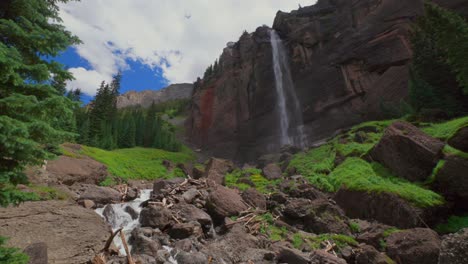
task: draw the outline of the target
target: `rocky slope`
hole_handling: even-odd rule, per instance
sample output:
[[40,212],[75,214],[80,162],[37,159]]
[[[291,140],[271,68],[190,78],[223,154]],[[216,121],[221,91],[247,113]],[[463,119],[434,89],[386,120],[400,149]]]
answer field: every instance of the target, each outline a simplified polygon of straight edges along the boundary
[[[317,4],[287,13],[278,11],[272,27],[278,32],[288,49],[292,76],[296,92],[300,101],[305,133],[309,143],[328,137],[339,129],[364,121],[384,117],[384,107],[399,107],[400,101],[408,95],[408,68],[412,55],[409,37],[411,25],[417,17],[423,14],[423,0],[406,1],[390,0],[319,0]],[[279,121],[275,111],[276,99],[271,47],[267,27],[259,27],[255,32],[243,34],[238,41],[225,48],[219,60],[219,70],[212,75],[195,83],[191,113],[186,125],[188,136],[191,141],[214,155],[248,161],[268,152],[278,151]],[[467,1],[438,1],[443,5],[458,8],[467,6]]]
[[131,91],[119,96],[117,99],[117,107],[122,108],[132,106],[136,106],[149,107],[153,103],[161,103],[173,100],[180,99],[187,99],[191,97],[193,88],[193,85],[188,83],[184,83],[182,84],[172,84],[167,87],[157,91],[149,90],[139,92]]

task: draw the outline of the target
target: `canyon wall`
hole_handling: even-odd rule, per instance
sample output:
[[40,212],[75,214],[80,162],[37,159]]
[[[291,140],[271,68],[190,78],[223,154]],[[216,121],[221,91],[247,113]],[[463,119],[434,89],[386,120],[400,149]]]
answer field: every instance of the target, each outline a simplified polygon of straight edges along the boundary
[[[309,145],[328,137],[337,131],[363,121],[384,118],[386,109],[399,107],[402,101],[408,94],[409,65],[412,55],[409,37],[412,23],[423,13],[423,0],[402,1],[395,0],[319,0],[317,4],[287,13],[278,11],[272,27],[281,37],[289,52],[291,70],[296,92],[300,101],[306,139]],[[264,25],[251,34],[245,32],[237,42],[228,43],[219,60],[219,64],[214,73],[195,83],[192,98],[191,113],[186,123],[187,136],[191,142],[212,155],[240,160],[251,160],[261,155],[279,150],[279,121],[275,110],[276,98],[270,41],[268,33],[270,29]]]

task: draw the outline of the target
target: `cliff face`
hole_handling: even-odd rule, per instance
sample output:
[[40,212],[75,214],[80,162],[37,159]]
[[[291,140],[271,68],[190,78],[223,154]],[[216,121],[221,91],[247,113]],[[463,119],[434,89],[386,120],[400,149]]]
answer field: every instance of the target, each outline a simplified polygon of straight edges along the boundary
[[188,99],[191,97],[193,89],[193,84],[184,83],[182,84],[173,84],[163,89],[157,91],[149,90],[144,91],[140,92],[131,91],[119,96],[117,99],[117,107],[120,108],[139,105],[143,107],[149,107],[153,102],[157,103],[161,103],[166,102],[171,100],[182,99]]
[[[412,54],[409,39],[409,31],[414,20],[423,13],[423,0],[402,1],[398,0],[319,0],[317,4],[288,13],[277,12],[273,27],[281,37],[289,52],[291,70],[296,92],[301,104],[306,139],[309,144],[332,135],[337,130],[368,120],[381,118],[383,105],[387,107],[400,105],[400,101],[408,95],[408,67]],[[196,81],[192,100],[191,115],[187,121],[187,135],[192,142],[213,155],[241,160],[250,160],[266,153],[278,150],[279,121],[275,111],[276,99],[271,47],[267,27],[260,27],[254,33],[242,35],[238,42],[229,44],[224,50],[220,58],[218,70],[211,77]]]

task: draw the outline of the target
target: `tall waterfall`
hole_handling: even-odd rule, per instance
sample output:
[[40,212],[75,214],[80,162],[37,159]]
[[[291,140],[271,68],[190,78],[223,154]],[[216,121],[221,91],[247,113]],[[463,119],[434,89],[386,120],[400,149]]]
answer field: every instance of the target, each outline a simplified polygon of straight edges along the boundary
[[304,147],[302,114],[300,104],[296,94],[290,71],[288,59],[285,48],[281,39],[275,30],[271,30],[269,31],[272,50],[273,64],[273,68],[275,76],[275,84],[277,96],[277,109],[280,121],[280,146],[293,145],[299,147]]

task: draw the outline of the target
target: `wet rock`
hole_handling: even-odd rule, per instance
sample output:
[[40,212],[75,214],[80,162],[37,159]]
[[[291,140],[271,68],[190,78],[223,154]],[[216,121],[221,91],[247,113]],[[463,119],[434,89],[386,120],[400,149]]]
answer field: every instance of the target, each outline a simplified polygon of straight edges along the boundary
[[20,248],[24,248],[28,246],[32,243],[46,243],[48,259],[49,263],[86,263],[100,251],[105,243],[109,236],[109,230],[107,225],[99,215],[72,202],[64,201],[41,201],[37,202],[26,202],[16,207],[0,208],[0,235],[9,237],[8,246]]
[[360,244],[355,257],[355,264],[394,264],[394,261],[389,258],[389,257],[375,249],[373,246],[370,245]]
[[138,198],[138,189],[134,188],[129,188],[126,194],[125,199],[126,202],[134,200],[137,198]]
[[225,175],[233,169],[233,165],[231,161],[226,160],[222,159],[212,158],[209,161],[204,174],[204,177],[216,183],[217,184],[224,185],[225,181]]
[[227,188],[223,186],[217,185],[211,191],[208,200],[207,205],[208,211],[213,218],[221,221],[226,217],[234,216],[249,208],[238,193],[238,192],[232,189]]
[[164,229],[169,225],[172,223],[172,215],[171,211],[161,206],[152,205],[150,206],[145,208],[141,211],[140,216],[140,222],[142,227],[150,227],[155,228]]
[[444,195],[447,199],[455,204],[455,207],[461,210],[468,210],[468,176],[467,178],[468,170],[468,160],[454,155],[450,155],[445,158],[446,161],[443,167],[439,171],[436,176],[436,179],[434,185],[437,190]]
[[137,211],[133,208],[130,206],[126,206],[124,209],[124,211],[128,213],[131,217],[133,220],[138,219],[139,215]]
[[465,228],[456,233],[445,236],[442,241],[439,259],[438,264],[463,264],[467,262],[468,258],[468,228]]
[[342,188],[335,194],[334,199],[336,202],[346,213],[347,217],[354,218],[372,220],[376,220],[385,224],[402,228],[410,228],[424,225],[421,221],[422,218],[425,222],[432,222],[434,217],[431,211],[437,211],[439,208],[427,208],[424,210],[416,207],[399,197],[393,194],[383,192],[379,193],[371,193],[364,191],[355,191]]
[[372,150],[370,154],[373,160],[377,161],[383,164],[394,172],[400,177],[413,181],[425,181],[431,174],[433,169],[442,155],[443,142],[437,139],[431,137],[425,134],[415,126],[405,122],[397,121],[386,129],[384,135],[376,146]]
[[209,263],[208,258],[206,255],[200,252],[187,253],[187,252],[182,251],[177,254],[176,259],[178,263],[179,264],[204,264]]
[[337,206],[332,204],[326,199],[317,199],[312,201],[307,199],[300,198],[298,199],[291,199],[285,204],[283,212],[286,222],[304,230],[309,232],[321,234],[322,233],[331,233],[350,234],[349,228],[346,222],[347,219],[342,210]]
[[269,163],[271,164],[266,165],[262,170],[264,176],[269,180],[274,180],[279,179],[282,177],[282,173],[281,168],[277,165],[273,163]]
[[454,136],[453,136],[448,140],[448,144],[451,146],[464,152],[468,152],[468,127],[463,127],[456,132]]
[[180,178],[175,178],[173,179],[160,179],[155,181],[153,185],[153,195],[161,195],[163,190],[173,187],[182,183],[186,179]]
[[296,264],[307,264],[309,263],[309,259],[307,255],[298,250],[284,247],[282,247],[277,257],[279,263]]
[[254,208],[258,208],[264,210],[266,210],[266,199],[264,195],[260,193],[255,189],[254,188],[250,188],[248,189],[242,193],[242,197],[245,202]]
[[391,234],[386,240],[388,256],[400,263],[409,264],[418,264],[422,263],[427,264],[437,264],[441,245],[441,242],[437,233],[430,229],[422,228],[415,228]]
[[174,239],[184,239],[189,237],[193,235],[197,237],[201,235],[203,232],[201,229],[201,225],[197,222],[190,222],[188,223],[178,223],[173,225],[168,232],[169,235]]
[[310,260],[310,264],[325,264],[323,263],[330,264],[346,264],[346,261],[332,254],[327,252],[324,250],[315,250],[311,255]]
[[28,264],[48,264],[47,244],[43,242],[37,242],[39,243],[34,243],[28,246],[24,249],[24,253],[29,256],[29,260]]
[[82,184],[78,185],[75,185],[70,188],[75,191],[79,194],[79,201],[84,200],[90,200],[94,202],[98,206],[102,206],[107,204],[116,203],[121,201],[121,194],[117,191],[113,189],[108,187],[104,187],[88,184]]
[[129,242],[132,246],[132,253],[142,255],[142,254],[152,256],[154,257],[157,256],[157,252],[161,249],[162,249],[162,246],[159,241],[151,238],[148,233],[146,233],[142,230],[137,228],[132,231],[132,234],[130,238],[129,237]]
[[106,220],[106,222],[110,223],[112,226],[114,225],[113,220],[115,217],[116,212],[114,210],[113,206],[109,204],[105,206],[103,211],[103,215]]

